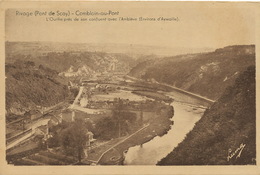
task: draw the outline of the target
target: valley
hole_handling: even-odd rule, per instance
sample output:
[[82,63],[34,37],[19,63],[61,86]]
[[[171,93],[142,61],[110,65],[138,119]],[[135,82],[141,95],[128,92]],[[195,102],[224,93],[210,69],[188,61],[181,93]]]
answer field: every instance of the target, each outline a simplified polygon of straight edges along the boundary
[[[241,46],[230,46],[210,52],[172,56],[153,55],[121,52],[122,53],[103,52],[90,45],[49,43],[16,43],[8,42],[6,49],[6,127],[7,163],[17,165],[157,165],[174,165],[183,164],[187,165],[200,164],[255,164],[248,159],[255,157],[254,146],[255,118],[253,97],[255,97],[253,80],[255,74],[251,65],[255,65],[255,54],[253,45]],[[233,132],[243,133],[251,139],[242,142],[246,142],[252,151],[246,150],[250,158],[244,158],[240,161],[225,161],[224,153],[231,146],[233,150],[238,145],[229,136],[225,136],[224,131],[238,138]],[[211,149],[220,147],[224,150],[222,155],[216,155],[213,159],[209,159],[201,153],[200,146],[211,153]],[[250,120],[245,122],[242,109],[245,110]],[[221,144],[223,138],[228,144],[225,148]],[[187,154],[192,156],[187,160],[181,159]],[[223,129],[222,126],[228,125],[230,130]],[[201,155],[200,162],[194,157]],[[197,145],[193,149],[187,145]],[[209,144],[203,145],[204,141]],[[209,145],[209,150],[205,149]],[[244,121],[243,125],[240,121]]]
[[[26,137],[20,141],[18,140],[21,136],[17,138],[10,137],[8,140],[13,139],[13,141],[7,144],[8,152],[7,156],[9,161],[19,164],[26,163],[27,160],[37,161],[37,159],[31,159],[32,155],[28,155],[25,162],[23,157],[19,157],[19,150],[25,149],[31,144],[31,140],[35,140],[39,129],[45,126],[47,130],[42,130],[45,141],[42,151],[47,148],[46,152],[55,152],[60,155],[65,154],[70,154],[62,151],[62,147],[59,140],[63,137],[61,127],[69,127],[73,122],[80,121],[84,123],[84,126],[88,128],[88,132],[93,133],[94,140],[87,140],[82,157],[81,163],[86,164],[122,164],[124,157],[124,151],[133,146],[147,142],[157,135],[162,135],[169,130],[172,123],[171,119],[173,116],[173,108],[164,102],[165,96],[161,95],[155,99],[151,97],[150,98],[132,93],[134,90],[141,89],[132,86],[124,81],[123,82],[111,80],[112,84],[98,80],[89,82],[83,80],[80,84],[79,92],[74,101],[68,106],[69,102],[59,105],[63,108],[53,108],[41,115],[36,119],[32,120],[27,118],[26,120],[14,121],[8,125],[8,130],[15,130],[21,124],[26,123],[21,129]],[[119,156],[116,161],[109,159],[115,156]],[[156,92],[149,89],[149,92],[156,95]],[[47,164],[41,161],[36,164]],[[113,153],[109,150],[115,151],[115,146],[117,151]],[[172,100],[168,97],[166,101]],[[18,143],[12,144],[14,140]],[[146,91],[143,87],[141,91]]]

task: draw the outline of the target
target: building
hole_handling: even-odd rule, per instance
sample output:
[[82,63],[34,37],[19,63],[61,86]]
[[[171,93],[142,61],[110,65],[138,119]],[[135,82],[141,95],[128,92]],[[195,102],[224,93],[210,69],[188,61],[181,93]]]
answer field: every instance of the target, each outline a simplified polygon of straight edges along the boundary
[[41,126],[40,126],[35,129],[35,133],[33,134],[38,135],[42,135],[44,140],[46,140],[50,137],[49,134],[49,126],[47,125],[43,125]]
[[86,134],[88,139],[87,140],[86,146],[89,147],[91,147],[96,140],[95,138],[94,140],[94,134],[90,131],[89,130]]

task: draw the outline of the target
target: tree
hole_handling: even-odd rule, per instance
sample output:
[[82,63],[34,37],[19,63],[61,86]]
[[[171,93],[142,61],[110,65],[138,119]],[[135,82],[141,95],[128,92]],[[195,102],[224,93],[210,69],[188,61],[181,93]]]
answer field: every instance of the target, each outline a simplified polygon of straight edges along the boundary
[[131,123],[133,123],[136,119],[136,114],[128,111],[125,106],[122,99],[119,98],[118,100],[115,100],[115,106],[113,110],[112,111],[112,118],[117,126],[118,133],[118,137],[122,137],[120,136],[124,133],[128,133],[129,129],[130,122]]
[[110,117],[106,117],[98,121],[94,130],[94,132],[96,136],[97,137],[101,139],[110,140],[111,138],[115,138],[118,132],[117,127],[117,123]]
[[66,153],[67,154],[77,155],[79,163],[84,155],[84,149],[86,145],[87,139],[88,141],[87,132],[88,132],[87,128],[86,128],[83,120],[77,119],[76,119],[69,128],[63,130],[61,134],[61,145]]
[[118,100],[114,100],[115,107],[112,112],[112,117],[115,121],[117,123],[118,129],[118,137],[122,136],[121,135],[121,131],[122,115],[123,105],[123,101],[119,98]]

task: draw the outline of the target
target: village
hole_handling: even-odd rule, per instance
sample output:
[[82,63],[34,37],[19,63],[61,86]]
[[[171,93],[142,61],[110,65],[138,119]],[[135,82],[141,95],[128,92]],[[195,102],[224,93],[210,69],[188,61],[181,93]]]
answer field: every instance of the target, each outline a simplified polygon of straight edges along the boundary
[[[170,100],[155,91],[135,87],[131,85],[130,80],[124,80],[117,75],[113,80],[107,81],[100,79],[82,78],[80,82],[76,83],[70,83],[69,89],[78,89],[78,93],[74,100],[69,99],[62,103],[58,104],[52,108],[43,110],[34,110],[26,113],[22,119],[10,122],[7,126],[7,162],[17,165],[50,165],[81,164],[85,165],[108,164],[114,165],[123,163],[124,155],[127,151],[129,147],[144,143],[158,135],[163,135],[170,127],[172,123],[171,118],[173,115],[173,109],[169,102],[164,101]],[[81,137],[86,137],[84,147],[80,155],[63,143],[73,131],[69,131],[76,124],[78,128],[83,127],[84,133]],[[150,95],[145,95],[148,91]]]

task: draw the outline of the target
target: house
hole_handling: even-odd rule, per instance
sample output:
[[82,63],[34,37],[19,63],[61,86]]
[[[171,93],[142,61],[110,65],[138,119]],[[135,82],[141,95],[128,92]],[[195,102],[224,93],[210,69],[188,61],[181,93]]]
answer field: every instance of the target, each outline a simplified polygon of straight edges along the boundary
[[97,139],[92,138],[94,137],[94,134],[90,131],[89,130],[86,134],[88,139],[87,140],[86,146],[89,147],[91,147],[96,140]]
[[53,116],[55,115],[51,116],[51,117],[48,123],[49,127],[55,126],[61,123],[62,121],[61,117],[59,116]]
[[63,123],[63,121],[68,122],[73,122],[75,118],[75,111],[68,110],[64,110],[66,111],[63,111],[61,115],[60,116]]
[[32,110],[28,112],[24,115],[26,115],[30,116],[31,120],[35,120],[41,117],[42,115],[42,113],[38,110]]
[[41,126],[40,126],[35,129],[35,133],[33,134],[38,135],[42,135],[44,140],[46,140],[50,137],[49,134],[49,126],[47,125],[43,125]]

